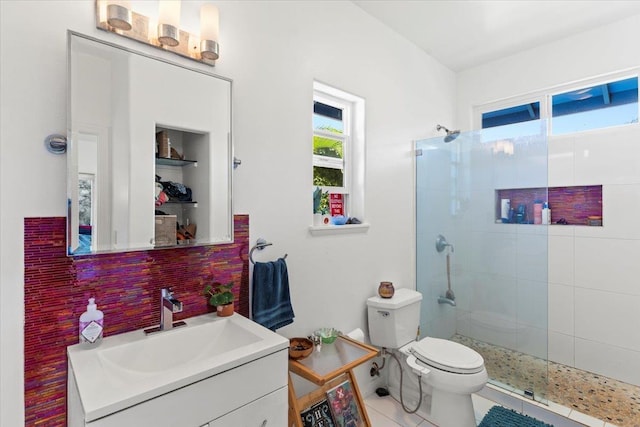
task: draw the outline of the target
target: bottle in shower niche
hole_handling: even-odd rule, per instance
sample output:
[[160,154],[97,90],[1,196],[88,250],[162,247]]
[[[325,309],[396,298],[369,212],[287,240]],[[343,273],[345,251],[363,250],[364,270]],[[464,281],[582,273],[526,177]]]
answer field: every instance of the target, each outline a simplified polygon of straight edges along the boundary
[[95,298],[89,298],[88,302],[87,309],[80,317],[79,322],[79,342],[86,346],[96,346],[101,342],[103,335],[103,321],[104,317],[103,312],[97,309],[97,305],[95,303]]
[[507,223],[511,222],[510,213],[511,206],[510,203],[510,199],[501,199],[501,219],[502,223]]
[[534,220],[534,224],[538,224],[538,225],[543,223],[543,218],[542,220],[543,214],[543,202],[541,201],[535,201],[534,204],[533,210]]
[[543,225],[547,225],[550,224],[550,211],[549,207],[548,202],[544,202],[542,206],[542,216],[541,220]]
[[552,224],[551,219],[551,209],[548,202],[545,202],[543,205],[542,214],[542,218],[543,224]]

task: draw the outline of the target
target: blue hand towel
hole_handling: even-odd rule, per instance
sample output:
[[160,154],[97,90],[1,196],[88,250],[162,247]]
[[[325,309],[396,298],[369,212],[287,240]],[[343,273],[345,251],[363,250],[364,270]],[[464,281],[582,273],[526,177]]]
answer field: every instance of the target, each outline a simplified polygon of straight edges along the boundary
[[258,262],[255,263],[253,272],[252,303],[252,316],[254,321],[271,330],[274,331],[293,322],[294,314],[290,300],[289,281],[285,259],[281,258],[275,261],[266,263]]

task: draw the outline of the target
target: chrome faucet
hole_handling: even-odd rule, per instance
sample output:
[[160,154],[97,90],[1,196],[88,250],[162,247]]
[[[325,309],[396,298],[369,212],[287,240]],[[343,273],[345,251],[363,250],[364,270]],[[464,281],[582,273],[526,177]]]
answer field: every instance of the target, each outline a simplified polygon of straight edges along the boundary
[[186,325],[184,321],[173,322],[173,314],[176,313],[182,312],[183,308],[182,302],[175,298],[171,288],[162,288],[161,293],[160,320],[159,326],[145,330],[146,334],[173,329],[173,328]]
[[183,308],[182,302],[174,298],[172,288],[165,288],[161,290],[161,313],[160,330],[168,330],[174,328],[173,321],[173,313],[177,313],[182,312]]

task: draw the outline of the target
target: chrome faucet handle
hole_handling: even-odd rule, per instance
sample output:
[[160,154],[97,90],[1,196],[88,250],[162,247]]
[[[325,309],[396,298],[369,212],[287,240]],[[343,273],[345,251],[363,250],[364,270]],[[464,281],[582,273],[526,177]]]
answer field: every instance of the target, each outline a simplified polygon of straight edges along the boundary
[[183,304],[181,301],[172,298],[171,300],[172,304],[172,312],[174,313],[178,313],[183,311]]
[[453,245],[449,243],[443,235],[438,235],[436,239],[435,246],[437,252],[441,253],[446,247],[450,247],[451,252],[455,252],[454,251]]

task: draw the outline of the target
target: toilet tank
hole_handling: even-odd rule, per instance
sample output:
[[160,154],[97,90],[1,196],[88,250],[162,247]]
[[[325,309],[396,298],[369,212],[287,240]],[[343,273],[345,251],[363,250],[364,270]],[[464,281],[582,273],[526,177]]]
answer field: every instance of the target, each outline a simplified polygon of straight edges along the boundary
[[399,348],[411,341],[415,340],[418,333],[420,318],[420,307],[422,296],[419,292],[399,287],[395,292],[392,298],[384,298],[376,296],[367,299],[367,306],[369,333],[371,342],[375,346],[393,349]]

